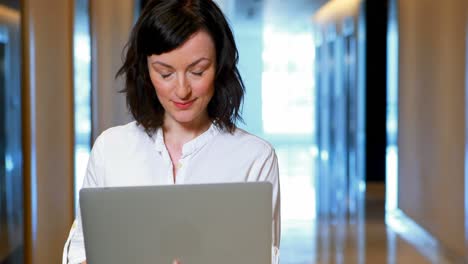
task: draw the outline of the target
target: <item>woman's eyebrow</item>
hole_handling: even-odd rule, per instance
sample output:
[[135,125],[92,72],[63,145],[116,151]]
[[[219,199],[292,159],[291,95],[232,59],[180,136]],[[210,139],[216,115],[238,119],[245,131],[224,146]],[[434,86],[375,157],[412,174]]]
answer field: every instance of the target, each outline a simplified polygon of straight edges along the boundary
[[194,66],[201,62],[201,61],[206,60],[211,61],[207,58],[203,57],[199,59],[190,64],[188,67],[189,68]]
[[162,62],[158,61],[155,61],[151,63],[152,65],[157,64],[158,64],[165,67],[173,69],[173,68],[172,66]]
[[[188,68],[192,67],[196,65],[202,61],[205,60],[211,61],[207,58],[203,57],[193,62],[189,65],[188,64]],[[158,64],[165,67],[173,69],[175,68],[170,65],[160,61],[156,61],[151,63],[152,64]]]

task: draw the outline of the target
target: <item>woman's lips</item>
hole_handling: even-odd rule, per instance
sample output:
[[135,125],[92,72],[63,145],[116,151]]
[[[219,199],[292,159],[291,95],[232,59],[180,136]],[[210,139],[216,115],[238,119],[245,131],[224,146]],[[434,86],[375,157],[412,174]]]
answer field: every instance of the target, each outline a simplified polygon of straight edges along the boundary
[[174,105],[179,109],[181,110],[185,110],[191,107],[192,104],[194,103],[195,99],[190,101],[184,102],[179,102],[173,101]]

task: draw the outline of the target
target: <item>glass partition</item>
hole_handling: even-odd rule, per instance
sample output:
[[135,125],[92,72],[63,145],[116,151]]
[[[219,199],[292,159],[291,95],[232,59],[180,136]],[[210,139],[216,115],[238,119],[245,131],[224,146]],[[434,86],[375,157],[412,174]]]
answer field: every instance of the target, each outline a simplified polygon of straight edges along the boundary
[[74,65],[74,113],[75,141],[75,211],[78,207],[78,194],[82,184],[85,173],[91,146],[91,56],[90,20],[89,15],[89,0],[77,0],[75,3],[75,16],[73,41],[74,45],[74,57],[73,61]]
[[22,159],[22,149],[21,106],[21,81],[20,71],[21,67],[20,14],[19,0],[15,1],[4,1],[0,0],[0,263],[24,263],[24,242],[23,235],[24,231],[23,222],[23,182]]
[[398,201],[397,197],[398,193],[398,74],[398,45],[399,41],[397,5],[396,1],[389,1],[389,18],[387,34],[387,85],[388,89],[387,96],[387,113],[386,122],[387,136],[386,159],[386,173],[387,177],[386,184],[386,210],[392,212],[398,208]]

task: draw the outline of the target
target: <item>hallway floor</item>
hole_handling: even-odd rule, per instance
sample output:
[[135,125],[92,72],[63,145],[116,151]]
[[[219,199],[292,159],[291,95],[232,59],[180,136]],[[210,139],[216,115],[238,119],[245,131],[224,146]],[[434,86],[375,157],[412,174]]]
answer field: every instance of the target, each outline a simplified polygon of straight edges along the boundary
[[[450,261],[440,252],[435,252],[424,244],[411,244],[400,235],[385,224],[384,207],[384,198],[375,196],[368,198],[365,215],[355,217],[355,219],[340,217],[310,221],[291,221],[283,222],[281,246],[281,264],[361,264],[365,263],[376,264],[385,263],[394,264],[446,264],[455,263]],[[428,248],[432,252],[423,251]],[[382,188],[377,185],[377,189]]]

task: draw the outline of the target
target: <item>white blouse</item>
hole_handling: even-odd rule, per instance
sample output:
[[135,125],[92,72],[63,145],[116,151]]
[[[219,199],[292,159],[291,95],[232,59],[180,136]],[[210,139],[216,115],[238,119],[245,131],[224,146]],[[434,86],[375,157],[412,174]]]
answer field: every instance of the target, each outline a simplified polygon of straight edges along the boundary
[[[241,182],[266,181],[271,182],[273,186],[273,254],[274,264],[277,260],[280,237],[280,194],[278,164],[275,152],[269,143],[240,129],[236,129],[233,134],[223,131],[213,124],[207,131],[184,145],[182,151],[182,155],[178,163],[176,182],[173,177],[173,165],[164,142],[162,128],[151,137],[144,131],[143,127],[132,122],[125,125],[108,129],[98,137],[92,149],[84,181],[82,187],[98,187],[156,185]],[[77,217],[64,250],[68,258],[68,263],[80,263],[86,260],[80,215],[78,212]]]

